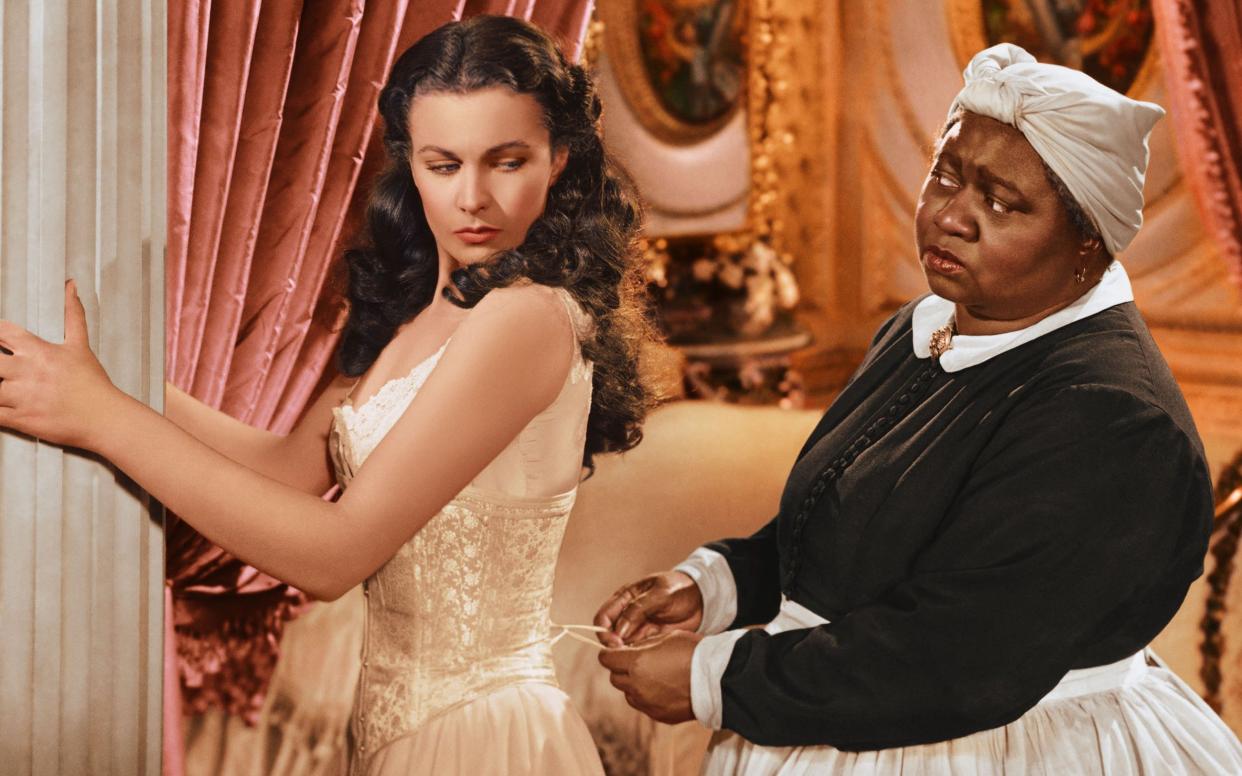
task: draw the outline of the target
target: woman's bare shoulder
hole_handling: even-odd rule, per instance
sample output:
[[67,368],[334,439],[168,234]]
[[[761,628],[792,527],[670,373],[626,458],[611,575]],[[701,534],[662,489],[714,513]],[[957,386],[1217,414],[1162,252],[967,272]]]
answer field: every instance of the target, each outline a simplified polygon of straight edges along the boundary
[[462,325],[463,329],[469,325],[472,329],[518,326],[533,328],[539,335],[554,337],[570,328],[568,313],[559,290],[549,286],[530,282],[489,291],[478,303]]

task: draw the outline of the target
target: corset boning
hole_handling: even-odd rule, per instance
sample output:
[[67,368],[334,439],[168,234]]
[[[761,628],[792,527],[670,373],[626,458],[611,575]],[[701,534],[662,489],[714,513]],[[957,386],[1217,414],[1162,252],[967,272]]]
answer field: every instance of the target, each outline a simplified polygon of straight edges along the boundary
[[364,761],[380,748],[440,714],[503,687],[529,681],[556,683],[549,645],[551,592],[557,556],[575,493],[543,499],[519,499],[466,488],[364,584],[366,618],[361,669],[351,731],[357,758]]
[[[419,729],[431,719],[502,688],[526,682],[556,683],[551,657],[550,608],[557,557],[576,492],[591,400],[592,367],[575,347],[574,361],[561,392],[477,478],[433,517],[374,574],[363,583],[365,618],[361,667],[350,728],[352,770],[364,770],[368,761],[384,746]],[[447,348],[414,367],[408,375],[389,381],[358,409],[347,403],[335,408],[327,445],[338,482],[344,489],[408,406]],[[560,289],[579,342],[587,325],[579,306]],[[569,481],[573,488],[556,496],[557,484]]]

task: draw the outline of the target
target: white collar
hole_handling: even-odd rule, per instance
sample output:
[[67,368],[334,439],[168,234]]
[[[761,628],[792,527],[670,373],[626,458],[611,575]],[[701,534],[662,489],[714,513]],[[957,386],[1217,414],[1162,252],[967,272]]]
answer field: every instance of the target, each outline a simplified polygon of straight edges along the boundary
[[[1062,327],[1119,304],[1133,301],[1133,294],[1127,273],[1120,263],[1114,260],[1104,273],[1101,281],[1068,306],[1025,328],[1000,334],[970,336],[958,334],[952,338],[952,347],[940,357],[940,366],[947,372],[954,372],[981,364],[994,357]],[[921,359],[930,357],[930,339],[933,332],[947,324],[954,317],[955,303],[932,294],[920,301],[913,312],[912,323],[913,350],[916,356]]]

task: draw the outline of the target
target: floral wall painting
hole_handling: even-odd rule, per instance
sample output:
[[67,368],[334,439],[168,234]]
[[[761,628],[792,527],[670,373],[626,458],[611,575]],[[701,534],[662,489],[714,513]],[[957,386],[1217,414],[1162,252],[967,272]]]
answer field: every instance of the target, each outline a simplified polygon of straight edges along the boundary
[[1153,68],[1151,63],[1154,26],[1150,0],[952,0],[948,5],[957,58],[963,67],[977,50],[1001,42],[1012,42],[1026,49],[1040,61],[1059,64],[1082,70],[1106,85],[1123,92],[1140,93]]

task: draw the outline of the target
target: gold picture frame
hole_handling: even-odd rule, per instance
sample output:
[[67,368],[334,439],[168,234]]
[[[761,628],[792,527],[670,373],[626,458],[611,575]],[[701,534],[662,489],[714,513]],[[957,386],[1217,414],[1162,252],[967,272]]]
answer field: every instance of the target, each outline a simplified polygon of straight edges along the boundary
[[[950,36],[955,57],[960,68],[965,68],[975,54],[991,45],[987,34],[982,0],[946,0],[945,8]],[[1131,83],[1126,89],[1126,94],[1132,97],[1139,98],[1148,93],[1159,70],[1159,54],[1156,36],[1153,32],[1142,61]]]
[[[603,22],[604,46],[614,53],[619,84],[624,98],[637,118],[649,132],[667,142],[679,145],[693,144],[713,135],[727,125],[738,111],[746,108],[748,78],[745,49],[749,31],[743,35],[743,60],[738,75],[738,91],[725,111],[709,120],[692,122],[675,114],[657,92],[645,60],[640,30],[641,4],[652,0],[604,0],[596,5],[595,15]],[[735,7],[730,11],[733,22],[749,27],[751,2],[747,0],[716,0],[717,3],[732,3]],[[701,0],[705,6],[713,0]]]
[[[700,237],[716,242],[722,250],[732,250],[761,239],[778,250],[785,261],[791,259],[783,242],[784,224],[774,215],[781,205],[778,189],[782,170],[797,165],[793,128],[784,119],[779,93],[786,89],[792,55],[788,38],[777,29],[789,21],[778,15],[775,0],[738,0],[745,16],[745,86],[734,108],[721,118],[722,126],[743,110],[746,139],[749,150],[749,178],[743,222],[737,227],[708,232],[679,234],[676,239]],[[638,0],[607,0],[596,4],[583,46],[583,63],[595,73],[601,53],[606,50],[628,111],[652,137],[689,146],[722,129],[715,125],[710,133],[703,127],[687,126],[661,108],[637,60],[637,36],[632,33]],[[652,109],[646,113],[641,110],[644,104]]]

